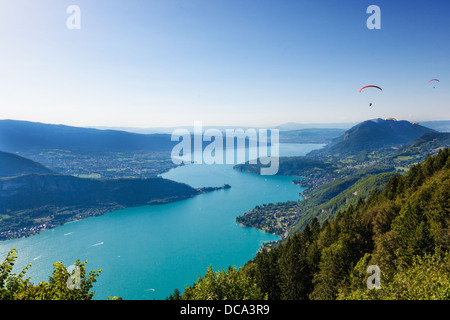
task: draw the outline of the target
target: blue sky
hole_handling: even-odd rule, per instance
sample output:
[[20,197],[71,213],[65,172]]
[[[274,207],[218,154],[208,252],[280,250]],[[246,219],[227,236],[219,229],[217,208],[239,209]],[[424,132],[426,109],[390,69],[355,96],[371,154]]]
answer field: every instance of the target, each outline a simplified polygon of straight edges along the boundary
[[[1,0],[0,5],[0,119],[15,119],[82,126],[120,126],[152,127],[193,125],[194,121],[203,121],[203,125],[264,127],[290,122],[310,123],[353,122],[376,118],[392,117],[413,121],[450,119],[450,2],[446,0],[421,1],[391,0],[316,0],[175,0],[118,1],[82,0]],[[366,27],[367,7],[373,4],[381,8],[381,30],[370,30]],[[81,30],[70,30],[66,27],[67,7],[76,4],[81,9]],[[366,90],[359,94],[359,88],[367,84],[380,85],[384,91]],[[434,89],[427,83],[432,77],[442,80]]]

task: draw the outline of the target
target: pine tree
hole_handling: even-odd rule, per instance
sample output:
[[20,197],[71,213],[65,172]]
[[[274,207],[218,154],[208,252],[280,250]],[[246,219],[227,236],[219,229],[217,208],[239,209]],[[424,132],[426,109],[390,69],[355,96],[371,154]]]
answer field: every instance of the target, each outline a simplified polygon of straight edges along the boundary
[[302,249],[300,236],[298,234],[291,238],[288,242],[283,255],[281,256],[280,261],[281,281],[282,299],[291,300],[300,300],[307,299],[312,279],[307,257],[304,250]]

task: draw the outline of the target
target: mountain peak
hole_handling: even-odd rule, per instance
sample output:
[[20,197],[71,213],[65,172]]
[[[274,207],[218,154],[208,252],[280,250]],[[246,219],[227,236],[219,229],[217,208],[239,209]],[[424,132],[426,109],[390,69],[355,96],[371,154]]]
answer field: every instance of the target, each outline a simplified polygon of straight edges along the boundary
[[343,135],[335,139],[325,148],[314,154],[331,154],[347,155],[356,154],[362,151],[368,151],[385,148],[400,147],[410,143],[427,133],[435,132],[435,130],[404,120],[397,120],[393,118],[384,119],[378,118],[364,121],[347,130]]

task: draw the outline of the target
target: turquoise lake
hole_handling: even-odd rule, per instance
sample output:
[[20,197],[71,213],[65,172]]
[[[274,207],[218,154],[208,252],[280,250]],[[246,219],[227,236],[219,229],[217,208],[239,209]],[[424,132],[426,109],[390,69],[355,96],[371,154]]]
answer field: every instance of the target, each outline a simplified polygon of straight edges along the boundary
[[[33,263],[26,275],[35,283],[47,280],[52,271],[54,262],[62,261],[66,267],[74,263],[76,259],[87,260],[87,270],[103,269],[93,288],[96,292],[94,299],[105,299],[109,296],[118,296],[124,299],[165,299],[176,287],[182,292],[186,285],[190,285],[212,265],[215,271],[230,266],[242,266],[256,254],[262,243],[279,239],[278,237],[255,229],[240,227],[234,219],[258,205],[301,199],[299,186],[292,184],[293,177],[281,176],[262,176],[236,171],[232,165],[200,165],[196,164],[179,167],[161,175],[165,178],[185,183],[195,187],[231,185],[231,189],[215,191],[189,199],[168,204],[129,208],[116,211],[100,216],[69,223],[28,238],[0,242],[0,261],[3,261],[10,248],[18,249],[18,258],[14,271],[18,274],[27,264]],[[280,156],[300,156],[323,146],[315,144],[280,144]]]

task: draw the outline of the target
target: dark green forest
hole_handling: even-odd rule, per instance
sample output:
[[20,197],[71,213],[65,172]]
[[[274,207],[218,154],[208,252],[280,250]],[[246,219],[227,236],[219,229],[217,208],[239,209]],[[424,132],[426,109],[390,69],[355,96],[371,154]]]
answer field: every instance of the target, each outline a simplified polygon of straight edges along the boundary
[[[450,269],[449,258],[450,236],[448,227],[450,222],[450,149],[446,149],[433,156],[428,156],[424,162],[412,166],[406,175],[395,174],[390,178],[382,192],[375,188],[365,200],[359,198],[356,204],[340,210],[334,220],[325,220],[321,225],[316,217],[300,231],[273,249],[260,252],[242,268],[231,267],[227,270],[214,272],[211,268],[191,286],[187,287],[182,295],[177,289],[168,299],[242,299],[296,300],[365,299],[450,299]],[[381,288],[368,290],[367,279],[372,275],[366,271],[369,265],[377,265],[381,272]]]

